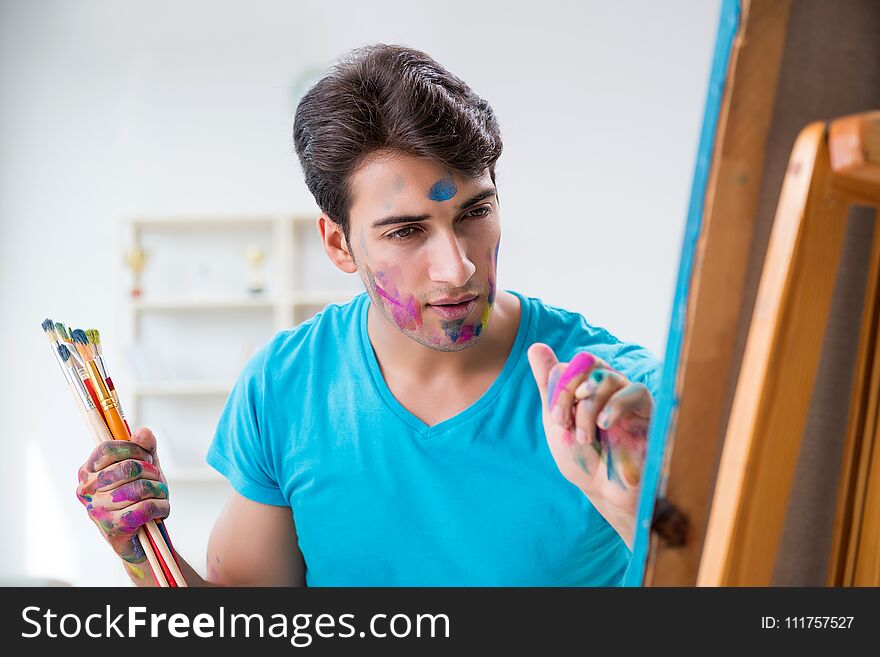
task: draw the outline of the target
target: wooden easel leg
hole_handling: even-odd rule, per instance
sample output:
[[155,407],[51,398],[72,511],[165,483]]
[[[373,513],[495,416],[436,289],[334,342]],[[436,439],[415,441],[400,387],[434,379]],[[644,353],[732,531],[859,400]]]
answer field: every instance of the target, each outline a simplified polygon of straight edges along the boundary
[[795,144],[781,192],[726,435],[697,585],[766,585],[770,584],[816,372],[845,231],[847,204],[833,196],[825,125],[817,122],[804,129]]

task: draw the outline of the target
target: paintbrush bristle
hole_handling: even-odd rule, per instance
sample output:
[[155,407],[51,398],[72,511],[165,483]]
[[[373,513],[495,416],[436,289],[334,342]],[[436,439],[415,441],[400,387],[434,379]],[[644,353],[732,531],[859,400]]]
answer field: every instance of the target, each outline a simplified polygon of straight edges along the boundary
[[42,327],[50,343],[58,342],[58,337],[55,329],[54,324],[51,319],[47,319],[42,323]]
[[70,336],[64,324],[60,322],[55,322],[55,328],[57,333],[61,340],[65,342],[71,342]]
[[96,329],[92,329],[90,332],[89,337],[92,343],[95,347],[98,356],[102,354],[102,347],[100,339],[100,332]]
[[87,329],[85,332],[89,341],[89,345],[92,353],[95,358],[98,358],[99,353],[96,341],[96,337],[97,331],[94,329]]
[[85,331],[81,329],[76,329],[71,331],[71,337],[73,342],[79,344],[88,345],[89,341],[88,337]]
[[71,354],[68,348],[65,344],[59,344],[57,348],[58,352],[62,359],[65,363],[71,358]]
[[75,347],[85,363],[94,360],[94,357],[91,351],[88,338],[85,332],[81,329],[76,329],[71,332],[71,336]]

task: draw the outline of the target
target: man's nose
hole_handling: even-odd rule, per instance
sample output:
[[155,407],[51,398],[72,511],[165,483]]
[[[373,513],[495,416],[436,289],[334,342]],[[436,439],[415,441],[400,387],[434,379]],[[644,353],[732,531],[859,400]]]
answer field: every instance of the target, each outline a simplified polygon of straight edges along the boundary
[[457,287],[463,287],[470,279],[476,271],[476,267],[467,256],[458,238],[453,234],[438,236],[436,242],[431,251],[431,263],[429,271],[430,278],[435,282],[448,284]]

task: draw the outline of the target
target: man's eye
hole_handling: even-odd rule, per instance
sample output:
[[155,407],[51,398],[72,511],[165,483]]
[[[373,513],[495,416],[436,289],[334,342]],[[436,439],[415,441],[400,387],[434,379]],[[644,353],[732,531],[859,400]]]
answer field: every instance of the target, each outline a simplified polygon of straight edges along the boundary
[[386,237],[391,240],[400,240],[405,239],[412,236],[412,234],[416,232],[416,227],[408,226],[389,233]]
[[487,215],[490,211],[490,206],[481,206],[470,211],[463,216],[468,217],[482,217]]

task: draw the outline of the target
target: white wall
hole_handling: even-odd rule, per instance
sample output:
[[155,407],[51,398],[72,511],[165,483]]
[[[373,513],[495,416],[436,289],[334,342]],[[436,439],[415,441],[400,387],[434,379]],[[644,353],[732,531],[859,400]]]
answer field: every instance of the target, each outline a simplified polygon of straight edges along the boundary
[[[719,6],[718,0],[612,2],[395,1],[119,1],[19,0],[0,3],[0,306],[3,316],[0,491],[7,502],[0,559],[4,573],[55,576],[80,584],[119,583],[121,570],[74,498],[75,471],[90,446],[38,326],[47,315],[102,327],[112,363],[118,359],[123,283],[115,280],[121,254],[120,219],[125,216],[314,211],[288,139],[295,99],[303,84],[345,50],[370,41],[400,42],[426,50],[491,101],[500,119],[506,146],[498,169],[504,231],[499,283],[577,311],[620,337],[663,351]],[[207,530],[220,493],[213,491],[205,501],[176,490],[179,502],[169,524],[184,555],[201,565]],[[32,476],[25,478],[25,447],[31,443]]]

